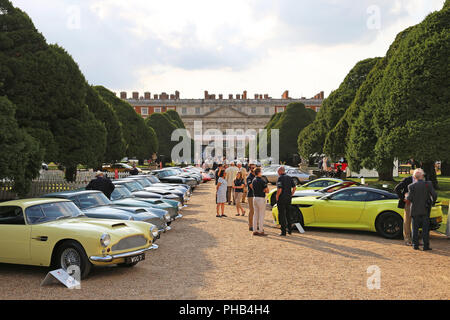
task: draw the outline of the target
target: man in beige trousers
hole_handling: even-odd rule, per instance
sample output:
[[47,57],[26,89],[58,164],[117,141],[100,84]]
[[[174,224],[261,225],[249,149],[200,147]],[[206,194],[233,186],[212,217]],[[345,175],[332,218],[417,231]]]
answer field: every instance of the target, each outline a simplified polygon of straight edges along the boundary
[[245,181],[244,180],[245,186],[244,184],[244,189],[242,197],[242,203],[245,203],[247,190],[248,186],[247,188],[246,178],[248,175],[248,174],[245,168],[243,167],[241,162],[238,162],[237,166],[243,177]]

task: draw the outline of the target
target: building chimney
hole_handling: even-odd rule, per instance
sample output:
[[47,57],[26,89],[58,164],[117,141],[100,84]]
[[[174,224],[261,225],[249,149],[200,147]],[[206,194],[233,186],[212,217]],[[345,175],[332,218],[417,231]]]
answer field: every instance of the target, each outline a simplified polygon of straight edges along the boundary
[[158,94],[154,94],[154,99],[157,100],[158,100]]
[[229,100],[233,100],[233,94],[229,94]]
[[247,91],[244,91],[242,97],[243,100],[246,100],[247,98]]
[[236,94],[236,99],[239,100],[240,100],[241,97],[240,94]]
[[219,100],[222,100],[223,98],[223,94],[219,94]]
[[209,95],[208,91],[205,90],[204,93],[204,98],[205,100],[209,99]]
[[120,98],[125,100],[126,98],[127,100],[127,92],[121,92],[120,94]]
[[132,98],[135,100],[139,100],[139,92],[133,92],[132,94]]
[[254,94],[254,99],[258,99],[259,94],[258,96],[258,94]]
[[175,95],[173,94],[170,95],[170,100],[174,100],[175,99]]
[[150,100],[151,98],[151,93],[149,92],[144,92],[144,99],[146,100]]
[[268,94],[264,94],[264,99],[269,99],[269,95]]
[[282,95],[282,99],[289,99],[289,92],[287,89]]
[[323,101],[324,97],[324,91],[321,91],[320,94],[320,99],[322,99]]
[[178,101],[180,98],[180,92],[179,91],[175,91],[175,97]]

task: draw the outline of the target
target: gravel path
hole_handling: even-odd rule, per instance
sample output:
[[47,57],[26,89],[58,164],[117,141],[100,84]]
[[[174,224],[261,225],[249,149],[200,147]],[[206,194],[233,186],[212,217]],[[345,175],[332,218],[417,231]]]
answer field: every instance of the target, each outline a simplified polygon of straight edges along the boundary
[[[247,217],[236,217],[234,206],[226,206],[227,218],[215,218],[214,184],[210,182],[197,187],[182,219],[173,223],[173,229],[161,237],[158,250],[147,254],[145,261],[130,269],[114,267],[94,268],[89,278],[83,281],[81,290],[68,290],[59,285],[39,287],[47,272],[46,268],[0,264],[0,299],[450,299],[450,240],[433,232],[430,240],[434,251],[428,252],[416,251],[404,246],[402,241],[384,239],[372,233],[318,229],[307,229],[304,235],[296,233],[285,238],[278,237],[279,232],[273,224],[269,208],[266,214],[266,231],[269,237],[253,237],[247,226]],[[366,285],[368,276],[367,267],[377,265],[381,271],[381,289],[369,290]]]

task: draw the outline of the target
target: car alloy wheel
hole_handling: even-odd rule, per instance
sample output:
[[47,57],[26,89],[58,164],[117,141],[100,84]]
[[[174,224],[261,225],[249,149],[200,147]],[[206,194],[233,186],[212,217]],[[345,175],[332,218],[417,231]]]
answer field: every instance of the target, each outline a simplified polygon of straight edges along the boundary
[[389,213],[384,213],[377,218],[376,223],[376,228],[379,233],[384,237],[390,239],[400,238],[402,234],[403,230],[403,221],[401,217],[396,213],[387,212]]
[[59,246],[54,261],[54,266],[66,270],[71,266],[78,266],[80,269],[80,275],[82,279],[86,277],[89,273],[91,269],[92,265],[87,256],[82,246],[78,242],[71,240],[66,241]]

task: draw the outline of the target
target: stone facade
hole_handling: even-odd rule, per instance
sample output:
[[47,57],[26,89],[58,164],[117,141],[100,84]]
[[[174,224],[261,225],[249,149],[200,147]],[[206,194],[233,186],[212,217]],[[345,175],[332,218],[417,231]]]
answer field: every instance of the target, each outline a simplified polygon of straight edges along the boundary
[[133,92],[131,99],[127,97],[127,92],[121,92],[120,97],[125,100],[133,106],[137,113],[145,118],[155,112],[165,112],[171,109],[178,112],[187,129],[193,134],[194,125],[194,121],[202,121],[203,131],[210,129],[218,129],[224,132],[227,129],[241,129],[245,130],[252,129],[258,130],[263,129],[274,113],[282,112],[289,103],[296,102],[300,102],[317,112],[321,107],[324,96],[323,91],[312,98],[308,99],[304,98],[290,98],[288,90],[283,93],[281,99],[275,99],[266,94],[255,94],[253,99],[248,99],[246,91],[233,97],[230,93],[227,99],[223,99],[223,95],[209,94],[207,90],[203,99],[180,99],[180,94],[177,90],[174,94],[155,94],[153,99],[150,99],[152,93],[146,92],[140,98],[138,92]]

